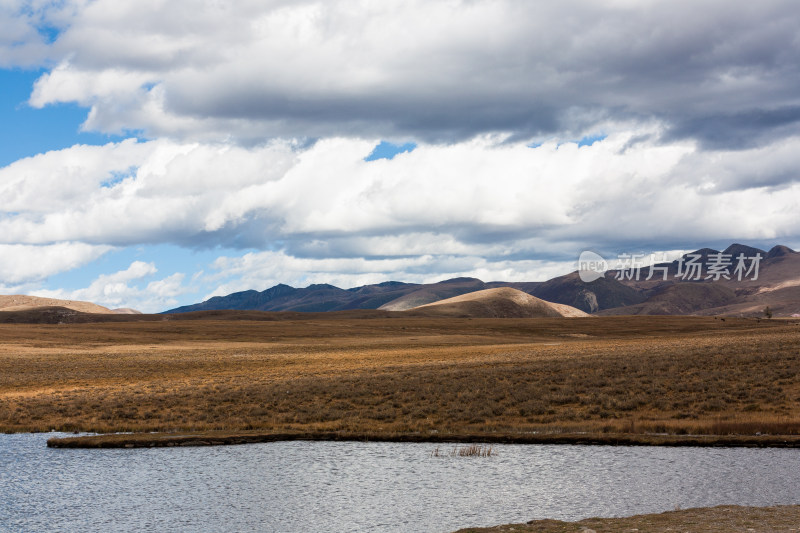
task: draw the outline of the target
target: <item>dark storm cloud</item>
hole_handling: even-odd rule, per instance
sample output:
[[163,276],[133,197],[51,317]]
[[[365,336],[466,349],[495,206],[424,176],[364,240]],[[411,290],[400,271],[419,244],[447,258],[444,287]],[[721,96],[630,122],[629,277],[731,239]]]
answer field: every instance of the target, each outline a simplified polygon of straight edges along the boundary
[[733,114],[724,114],[697,116],[674,120],[667,137],[668,139],[685,138],[694,138],[700,140],[705,147],[711,149],[737,149],[748,148],[774,141],[778,138],[800,134],[800,106],[788,106],[778,109],[760,109],[746,110]]

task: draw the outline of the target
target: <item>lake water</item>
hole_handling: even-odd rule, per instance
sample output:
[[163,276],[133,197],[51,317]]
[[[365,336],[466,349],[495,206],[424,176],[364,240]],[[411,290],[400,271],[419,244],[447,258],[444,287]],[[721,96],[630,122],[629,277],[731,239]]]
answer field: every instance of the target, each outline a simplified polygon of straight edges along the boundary
[[310,532],[446,532],[469,526],[485,526],[540,518],[579,519],[594,516],[618,516],[721,504],[763,505],[800,503],[800,450],[772,449],[627,447],[529,445],[494,445],[494,457],[432,457],[433,444],[329,442],[288,442],[215,447],[101,450],[47,449],[46,434],[0,435],[0,531],[221,531]]

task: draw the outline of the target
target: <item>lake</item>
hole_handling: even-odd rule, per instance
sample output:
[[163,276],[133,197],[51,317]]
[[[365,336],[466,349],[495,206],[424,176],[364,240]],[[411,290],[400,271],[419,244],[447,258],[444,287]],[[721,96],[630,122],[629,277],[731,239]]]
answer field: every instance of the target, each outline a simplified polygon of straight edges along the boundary
[[[221,531],[310,532],[446,532],[469,526],[484,526],[546,518],[574,520],[594,516],[620,516],[720,504],[765,505],[800,503],[800,450],[780,449],[634,447],[527,445],[494,445],[492,457],[431,457],[435,444],[339,442],[286,442],[214,447],[89,450],[46,448],[45,441],[54,434],[0,435],[0,531]],[[455,445],[438,445],[443,452]]]

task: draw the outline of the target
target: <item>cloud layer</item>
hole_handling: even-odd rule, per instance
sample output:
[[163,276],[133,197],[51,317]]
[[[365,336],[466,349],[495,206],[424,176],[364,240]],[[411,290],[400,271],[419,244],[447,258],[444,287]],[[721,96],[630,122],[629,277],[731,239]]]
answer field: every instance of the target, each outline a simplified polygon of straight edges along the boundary
[[[800,157],[800,38],[800,11],[791,0],[753,2],[624,0],[519,2],[511,0],[264,1],[218,2],[103,0],[0,0],[0,67],[21,66],[45,69],[31,90],[30,104],[36,108],[74,102],[88,109],[83,129],[139,137],[101,146],[73,146],[27,158],[0,169],[0,289],[26,287],[59,272],[80,267],[117,248],[163,244],[189,249],[240,249],[203,267],[206,273],[161,274],[151,258],[96,278],[83,289],[56,292],[112,305],[140,305],[151,311],[193,289],[209,295],[278,283],[334,282],[346,286],[384,280],[431,281],[452,275],[473,275],[487,279],[542,279],[563,272],[584,247],[612,251],[658,251],[737,241],[800,244]],[[380,140],[413,141],[417,147],[390,160],[363,161]]]
[[[184,0],[150,2],[146,8],[134,0],[59,3],[59,11],[42,10],[64,29],[47,54],[58,66],[38,81],[30,101],[36,106],[75,101],[92,108],[84,127],[105,132],[142,131],[150,138],[159,136],[206,141],[227,138],[255,144],[272,137],[410,137],[426,141],[449,142],[495,132],[509,132],[521,138],[575,137],[627,123],[662,122],[669,138],[693,138],[712,148],[740,148],[799,133],[800,101],[796,89],[800,84],[800,42],[796,35],[800,14],[792,0],[756,2],[704,1],[619,1],[519,2],[511,0],[392,0],[354,4],[348,1],[191,2]],[[21,15],[22,28],[30,27],[30,15]]]
[[557,261],[585,246],[666,246],[690,234],[696,243],[739,239],[762,240],[793,238],[799,234],[796,154],[800,152],[800,138],[794,137],[759,148],[731,151],[701,150],[691,142],[634,141],[637,132],[614,134],[589,146],[553,142],[534,147],[490,136],[448,145],[424,144],[391,160],[364,161],[377,141],[331,137],[306,148],[279,141],[251,149],[232,145],[129,140],[102,146],[78,146],[25,159],[0,170],[0,240],[9,245],[48,246],[58,243],[83,243],[87,250],[160,243],[199,248],[230,247],[283,251],[294,258],[358,258],[372,260],[428,256],[477,257],[499,261],[536,258]]

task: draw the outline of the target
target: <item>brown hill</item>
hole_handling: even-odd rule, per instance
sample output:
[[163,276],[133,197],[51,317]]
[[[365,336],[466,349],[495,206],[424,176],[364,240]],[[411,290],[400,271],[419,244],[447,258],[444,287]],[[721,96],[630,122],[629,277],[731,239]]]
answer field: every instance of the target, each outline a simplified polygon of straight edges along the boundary
[[702,311],[727,305],[736,301],[736,296],[734,291],[724,285],[707,283],[681,283],[667,287],[650,298],[645,302],[634,305],[609,309],[602,311],[598,314],[609,316],[614,315],[672,315],[703,314]]
[[557,317],[585,317],[590,315],[578,309],[567,305],[553,303],[545,301],[513,288],[504,287],[477,291],[416,307],[407,312],[429,316],[442,316],[480,318],[534,318]]
[[434,284],[424,285],[419,289],[401,296],[377,308],[386,311],[404,311],[467,293],[478,291],[487,288],[486,284],[480,280],[472,278],[456,278]]
[[89,302],[37,297],[25,295],[4,295],[0,297],[0,311],[8,312],[17,311],[26,311],[40,308],[53,307],[60,307],[84,313],[94,313],[99,314],[112,313],[111,309]]
[[647,298],[644,294],[635,288],[630,287],[611,277],[602,277],[591,282],[583,282],[576,271],[538,284],[529,290],[522,289],[526,292],[546,301],[568,305],[590,313],[618,307],[634,305],[642,302]]

